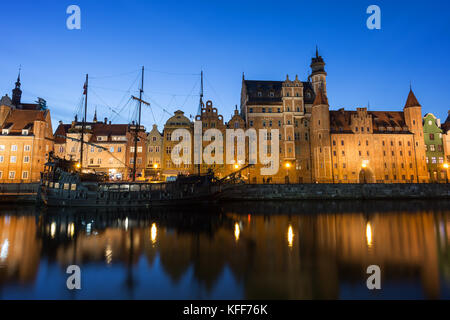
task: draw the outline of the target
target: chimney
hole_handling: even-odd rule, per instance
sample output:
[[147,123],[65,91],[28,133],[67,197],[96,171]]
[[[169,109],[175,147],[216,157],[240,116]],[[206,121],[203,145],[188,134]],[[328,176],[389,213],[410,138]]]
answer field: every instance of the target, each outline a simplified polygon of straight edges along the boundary
[[111,125],[111,121],[109,121],[109,125]]
[[107,117],[104,118],[104,123],[107,124]]

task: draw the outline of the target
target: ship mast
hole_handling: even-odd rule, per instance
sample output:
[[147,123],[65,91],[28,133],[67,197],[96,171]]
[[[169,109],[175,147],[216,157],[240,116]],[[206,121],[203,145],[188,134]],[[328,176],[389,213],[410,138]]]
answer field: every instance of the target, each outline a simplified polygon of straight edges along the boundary
[[83,93],[85,96],[85,100],[84,113],[82,121],[81,141],[80,158],[80,172],[82,171],[83,165],[83,159],[84,139],[84,135],[86,119],[87,111],[88,90],[88,74],[86,74],[86,79],[84,87],[84,91]]
[[136,171],[137,153],[138,135],[140,130],[141,120],[141,109],[142,103],[146,104],[147,105],[151,105],[147,102],[142,100],[142,96],[144,91],[143,89],[144,85],[144,65],[142,68],[141,85],[139,98],[132,96],[133,99],[138,101],[138,119],[137,123],[135,127],[134,148],[133,172],[132,181],[134,182],[136,178]]
[[[201,80],[200,93],[200,97],[198,111],[198,115],[201,116],[201,111],[204,105],[203,100],[204,93],[203,88],[203,71],[201,71]],[[201,173],[201,166],[200,162],[197,166],[198,174],[199,176]],[[200,159],[202,158],[200,154]],[[201,150],[198,151],[201,152]]]

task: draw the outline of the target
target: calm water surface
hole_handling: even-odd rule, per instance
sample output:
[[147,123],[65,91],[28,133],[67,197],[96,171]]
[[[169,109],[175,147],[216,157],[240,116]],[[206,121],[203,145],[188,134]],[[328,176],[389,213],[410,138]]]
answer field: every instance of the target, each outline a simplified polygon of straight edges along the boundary
[[[213,207],[182,209],[155,209],[143,211],[123,210],[42,210],[31,207],[0,207],[0,299],[267,299],[390,299],[394,298],[411,299],[450,298],[450,202],[387,202],[327,202],[239,203]],[[66,287],[66,267],[73,264],[80,265],[82,273],[82,290],[70,292]],[[379,265],[382,272],[382,290],[374,292],[366,288],[366,268],[373,264]]]

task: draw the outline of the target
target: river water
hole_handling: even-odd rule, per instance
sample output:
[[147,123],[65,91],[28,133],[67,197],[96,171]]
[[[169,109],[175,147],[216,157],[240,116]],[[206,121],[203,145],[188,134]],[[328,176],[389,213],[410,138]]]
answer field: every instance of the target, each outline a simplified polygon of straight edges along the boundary
[[[0,207],[0,299],[450,299],[450,203],[433,201],[383,202],[374,201],[354,202],[268,202],[230,203],[219,206],[183,208],[157,208],[141,211],[137,210],[37,209],[33,207]],[[379,265],[381,273],[381,290],[369,290],[366,285],[367,269],[371,265]],[[77,264],[81,271],[81,290],[68,290],[66,267]]]

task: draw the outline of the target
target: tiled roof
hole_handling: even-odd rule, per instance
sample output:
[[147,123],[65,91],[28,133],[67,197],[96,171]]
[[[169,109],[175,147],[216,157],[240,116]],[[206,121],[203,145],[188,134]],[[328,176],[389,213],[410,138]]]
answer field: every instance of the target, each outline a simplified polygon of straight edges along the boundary
[[[405,131],[406,125],[404,114],[402,111],[367,111],[368,115],[372,115],[372,125],[374,133],[409,133],[409,131]],[[352,116],[357,114],[357,111],[347,111],[342,109],[337,111],[330,111],[330,127],[331,131],[336,132],[350,133],[353,132],[351,126],[351,120]],[[393,130],[388,132],[387,127],[391,127]],[[380,127],[385,128],[385,130],[380,130]],[[402,129],[399,132],[398,129]]]
[[[91,122],[93,123],[85,123],[86,132],[92,134],[90,138],[90,142],[94,142],[98,143],[97,138],[99,136],[106,136],[108,140],[99,142],[108,142],[112,141],[111,136],[125,136],[127,135],[129,124],[106,124],[102,122],[96,122],[98,123]],[[55,142],[60,144],[66,142],[65,138],[60,136],[66,136],[67,133],[74,132],[78,132],[79,130],[74,128],[74,124],[60,124],[55,132]],[[79,121],[76,125],[77,127],[82,125]],[[89,131],[88,127],[92,128]]]
[[45,121],[46,113],[48,111],[34,110],[25,110],[13,109],[9,115],[6,119],[1,129],[10,127],[10,134],[14,135],[15,134],[22,134],[22,129],[28,129],[32,133],[33,125],[34,121]]
[[317,94],[313,103],[313,105],[328,105],[328,100],[326,95],[323,91],[323,89],[319,89]]
[[[244,80],[244,84],[246,87],[246,92],[248,96],[247,104],[250,105],[266,104],[267,105],[277,105],[282,103],[282,89],[283,81],[270,81],[248,80]],[[303,82],[304,100],[305,104],[309,104],[313,103],[315,96],[314,91],[310,82]],[[270,95],[273,93],[273,96]]]

